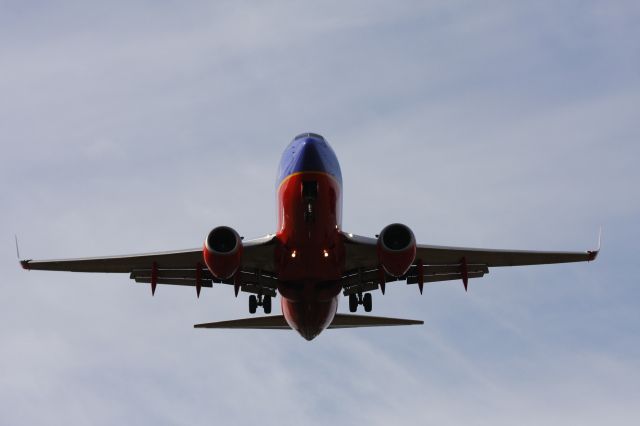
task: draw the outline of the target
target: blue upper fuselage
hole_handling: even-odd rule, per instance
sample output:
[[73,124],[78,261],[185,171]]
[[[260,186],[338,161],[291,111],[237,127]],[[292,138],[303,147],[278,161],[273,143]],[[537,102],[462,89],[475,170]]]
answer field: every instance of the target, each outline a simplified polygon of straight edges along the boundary
[[339,182],[342,187],[342,177],[340,167],[335,153],[323,137],[317,134],[311,133],[305,133],[295,137],[283,153],[279,166],[276,187],[278,187],[284,179],[293,174],[304,172],[322,172],[330,175]]

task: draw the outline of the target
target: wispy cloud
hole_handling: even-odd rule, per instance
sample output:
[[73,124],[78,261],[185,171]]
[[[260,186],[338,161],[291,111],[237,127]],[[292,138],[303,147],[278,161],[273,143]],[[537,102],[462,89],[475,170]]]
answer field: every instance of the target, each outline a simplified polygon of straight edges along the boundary
[[[517,4],[452,2],[269,4],[224,2],[104,4],[5,2],[0,8],[0,123],[3,154],[0,158],[1,224],[6,244],[0,247],[3,282],[0,286],[0,424],[211,424],[327,424],[516,424],[632,424],[638,417],[640,366],[638,291],[632,271],[639,230],[637,112],[640,90],[636,1],[608,3]],[[273,178],[280,152],[292,136],[307,129],[325,134],[340,157],[345,179],[345,229],[371,235],[393,220],[405,222],[427,243],[546,249],[591,249],[599,225],[605,224],[605,248],[596,264],[496,270],[464,291],[460,283],[431,285],[420,299],[414,286],[392,285],[385,296],[375,296],[376,314],[423,318],[425,327],[327,332],[310,344],[293,333],[204,332],[190,328],[196,322],[246,316],[246,298],[233,299],[231,288],[212,288],[197,301],[193,289],[161,287],[152,300],[149,289],[118,276],[21,272],[16,265],[12,234],[19,232],[24,256],[43,257],[98,255],[199,246],[210,227],[227,223],[251,238],[274,230]]]

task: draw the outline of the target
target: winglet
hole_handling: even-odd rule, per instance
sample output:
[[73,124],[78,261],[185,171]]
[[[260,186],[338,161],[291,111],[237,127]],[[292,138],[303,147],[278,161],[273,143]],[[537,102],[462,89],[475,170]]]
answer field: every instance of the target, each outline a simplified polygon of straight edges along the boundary
[[602,227],[600,227],[599,231],[598,240],[598,244],[596,249],[587,251],[588,257],[588,261],[594,261],[597,257],[601,248]]
[[29,264],[30,260],[21,260],[20,257],[19,247],[17,235],[14,235],[15,240],[16,252],[17,258],[22,268],[26,270],[30,270]]

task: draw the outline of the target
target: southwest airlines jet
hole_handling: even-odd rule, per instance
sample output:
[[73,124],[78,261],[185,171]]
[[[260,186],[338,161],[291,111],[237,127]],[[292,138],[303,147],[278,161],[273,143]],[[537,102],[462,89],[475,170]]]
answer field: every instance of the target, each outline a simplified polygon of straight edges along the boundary
[[[347,328],[422,324],[422,321],[353,314],[361,305],[366,313],[372,310],[372,291],[379,290],[384,294],[387,283],[399,281],[417,285],[421,294],[425,283],[453,280],[461,280],[466,291],[469,279],[482,277],[495,267],[589,261],[595,260],[599,250],[580,252],[556,252],[500,250],[438,246],[417,244],[412,230],[406,225],[396,223],[385,226],[375,238],[354,235],[342,230],[342,175],[336,155],[325,139],[318,134],[304,133],[294,138],[284,152],[279,166],[276,184],[278,211],[276,232],[257,239],[245,240],[232,228],[225,226],[215,227],[206,237],[203,248],[121,256],[55,260],[20,260],[23,269],[83,272],[126,273],[136,282],[150,284],[153,295],[158,284],[177,285],[195,287],[198,298],[202,288],[225,284],[233,287],[237,298],[239,291],[249,293],[249,311],[253,315],[260,306],[266,315],[271,313],[273,297],[280,293],[282,314],[194,325],[197,328],[293,329],[309,341],[328,328]],[[337,308],[341,293],[348,298],[350,314],[337,314]]]

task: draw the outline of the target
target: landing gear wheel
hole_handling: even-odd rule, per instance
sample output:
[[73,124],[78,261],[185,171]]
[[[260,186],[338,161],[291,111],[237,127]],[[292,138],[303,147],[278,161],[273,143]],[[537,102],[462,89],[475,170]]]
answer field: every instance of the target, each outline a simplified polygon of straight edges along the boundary
[[371,312],[372,308],[372,297],[370,293],[365,293],[367,294],[364,294],[362,302],[365,312]]
[[272,303],[271,304],[272,298],[269,296],[264,296],[263,303],[263,309],[265,314],[269,314],[271,313]]
[[251,314],[255,314],[257,309],[258,303],[257,297],[255,295],[251,295],[249,298],[249,311]]
[[359,304],[358,299],[356,294],[353,294],[349,295],[349,311],[352,312],[352,313],[357,311],[358,305]]

